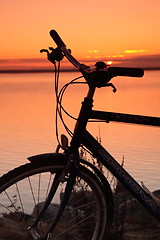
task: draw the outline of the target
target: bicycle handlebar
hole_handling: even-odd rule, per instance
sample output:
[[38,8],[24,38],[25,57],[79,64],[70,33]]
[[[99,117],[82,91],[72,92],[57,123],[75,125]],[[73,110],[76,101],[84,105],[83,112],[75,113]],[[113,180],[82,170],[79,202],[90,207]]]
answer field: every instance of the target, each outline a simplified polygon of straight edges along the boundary
[[[65,43],[63,42],[61,38],[55,30],[51,30],[50,33],[50,35],[56,44],[61,50],[69,61],[79,70],[83,73],[87,74],[92,74],[93,70],[90,67],[83,64],[81,64],[72,56],[70,52],[66,47]],[[106,70],[104,70],[105,73],[106,71],[105,77],[106,75],[106,83],[110,81],[112,77],[120,76],[137,77],[141,77],[145,74],[144,73],[143,69],[138,68],[134,68],[116,67],[110,67]],[[103,77],[103,82],[102,86],[104,86],[104,79]],[[103,71],[103,69],[101,70]],[[95,70],[96,72],[96,69]],[[98,73],[98,70],[97,71]]]
[[62,47],[64,46],[65,48],[66,46],[58,34],[55,30],[51,30],[50,33],[51,36],[57,45],[57,46],[61,48]]
[[50,33],[50,35],[58,47],[61,48],[62,51],[70,62],[77,68],[80,69],[81,65],[71,54],[66,47],[66,46],[58,34],[55,30],[51,30]]
[[137,68],[120,67],[119,67],[110,67],[110,69],[112,69],[114,76],[121,76],[136,77],[142,77],[144,73],[143,69]]

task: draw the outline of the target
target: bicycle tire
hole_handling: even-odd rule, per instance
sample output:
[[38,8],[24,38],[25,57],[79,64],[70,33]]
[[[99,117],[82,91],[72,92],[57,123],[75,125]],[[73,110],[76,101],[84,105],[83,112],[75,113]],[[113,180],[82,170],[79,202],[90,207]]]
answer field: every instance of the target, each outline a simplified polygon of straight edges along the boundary
[[[32,223],[37,212],[37,208],[41,208],[48,192],[51,181],[49,180],[57,171],[61,171],[65,165],[65,160],[56,156],[52,160],[42,161],[39,164],[35,163],[28,163],[13,170],[4,175],[0,179],[0,231],[1,239],[20,240],[31,240],[31,235],[27,229]],[[78,240],[82,239],[89,240],[102,240],[106,230],[107,222],[107,205],[106,198],[104,195],[102,185],[96,176],[90,171],[83,166],[80,167],[74,188],[72,192],[71,197],[65,211],[53,233],[52,237],[50,239],[65,240],[69,239]],[[63,183],[57,191],[58,196],[53,197],[54,203],[52,202],[37,229],[38,233],[43,237],[44,232],[53,218],[54,212],[58,209],[56,209],[60,202],[57,197],[60,197],[63,192]],[[44,196],[42,197],[42,192]]]

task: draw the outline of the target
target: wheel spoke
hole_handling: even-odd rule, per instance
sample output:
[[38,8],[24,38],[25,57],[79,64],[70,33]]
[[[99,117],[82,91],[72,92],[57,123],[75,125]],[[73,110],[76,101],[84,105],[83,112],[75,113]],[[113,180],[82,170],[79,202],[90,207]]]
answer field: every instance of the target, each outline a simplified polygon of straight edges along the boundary
[[8,194],[6,190],[4,191],[11,204],[12,205],[10,205],[6,208],[9,210],[12,206],[15,210],[16,212],[17,210],[15,206],[15,204],[12,200]]
[[30,188],[32,195],[35,206],[37,205],[36,202],[35,198],[34,193],[31,182],[30,177],[28,177],[28,181],[29,181]]
[[17,182],[16,184],[16,188],[20,202],[21,207],[24,214],[24,210],[23,206],[20,192],[18,186]]

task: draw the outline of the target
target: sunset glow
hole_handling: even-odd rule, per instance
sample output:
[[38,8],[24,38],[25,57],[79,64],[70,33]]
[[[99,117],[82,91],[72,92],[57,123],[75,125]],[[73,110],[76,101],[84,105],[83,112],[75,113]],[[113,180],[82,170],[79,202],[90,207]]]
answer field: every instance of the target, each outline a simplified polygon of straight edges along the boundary
[[114,62],[111,61],[107,61],[107,64],[110,65]]
[[[134,55],[129,57],[143,56],[142,55],[153,58],[154,55],[157,58],[160,54],[160,33],[159,29],[160,17],[159,11],[160,7],[160,0],[151,1],[141,0],[130,1],[126,0],[118,1],[115,0],[111,1],[102,0],[98,1],[82,1],[77,5],[75,1],[71,0],[54,1],[50,0],[46,1],[42,0],[33,0],[24,1],[16,0],[12,1],[8,0],[1,0],[0,5],[1,39],[0,40],[0,70],[7,67],[12,68],[9,62],[4,63],[5,59],[14,61],[15,66],[23,67],[23,63],[17,62],[13,59],[38,59],[46,57],[38,52],[42,48],[47,48],[50,46],[56,47],[49,35],[49,30],[54,29],[58,32],[72,52],[75,57],[81,60],[87,57],[93,60],[105,60],[110,57],[121,58],[127,59],[129,53]],[[153,61],[149,62],[153,65]]]
[[128,53],[144,53],[148,51],[146,50],[126,50],[123,52]]

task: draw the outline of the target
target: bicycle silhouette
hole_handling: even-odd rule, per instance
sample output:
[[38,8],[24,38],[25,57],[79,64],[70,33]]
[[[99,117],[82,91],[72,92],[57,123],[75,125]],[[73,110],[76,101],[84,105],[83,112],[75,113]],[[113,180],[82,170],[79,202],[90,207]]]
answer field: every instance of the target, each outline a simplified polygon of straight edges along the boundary
[[[133,178],[110,154],[87,130],[87,123],[90,121],[102,121],[108,123],[112,121],[119,122],[155,126],[160,126],[160,118],[154,117],[93,110],[93,101],[96,88],[107,87],[112,87],[114,93],[117,88],[109,81],[114,77],[119,76],[142,77],[144,73],[142,69],[136,68],[108,67],[104,62],[97,62],[94,68],[81,64],[71,55],[71,51],[67,49],[65,44],[55,30],[51,30],[50,34],[57,45],[57,48],[42,49],[41,52],[46,52],[49,60],[55,65],[55,90],[57,103],[56,108],[56,118],[59,116],[66,130],[71,137],[71,141],[68,145],[68,139],[65,135],[61,135],[61,140],[59,140],[58,133],[58,124],[56,120],[56,130],[58,145],[57,149],[55,153],[47,153],[34,156],[27,158],[31,162],[12,170],[0,178],[0,207],[2,227],[6,232],[9,227],[12,234],[13,239],[34,239],[38,240],[59,239],[68,239],[103,240],[106,235],[106,230],[109,225],[114,214],[113,193],[111,188],[104,174],[94,165],[91,162],[81,159],[79,152],[80,147],[85,149],[114,175],[122,185],[160,222],[160,200],[152,193],[148,190],[143,183],[141,187]],[[82,83],[89,85],[87,95],[84,99],[75,126],[73,134],[65,124],[62,114],[64,112],[70,116],[62,106],[62,101],[63,95],[67,87],[71,84],[77,83],[82,84],[79,80],[83,76],[86,81]],[[59,81],[60,61],[65,57],[81,72],[82,76],[71,81],[62,87],[59,92],[58,85]],[[62,154],[59,150],[63,150]]]

